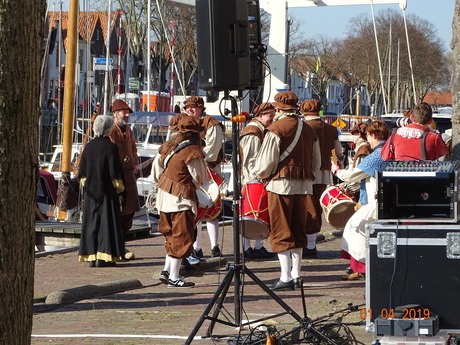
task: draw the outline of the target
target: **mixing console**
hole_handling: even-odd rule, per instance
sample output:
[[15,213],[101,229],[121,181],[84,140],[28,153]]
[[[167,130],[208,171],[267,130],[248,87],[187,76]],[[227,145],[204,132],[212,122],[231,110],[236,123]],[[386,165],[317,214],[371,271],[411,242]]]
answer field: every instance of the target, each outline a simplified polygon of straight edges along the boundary
[[386,177],[394,176],[397,177],[423,177],[423,176],[439,178],[444,178],[455,171],[458,165],[458,161],[387,161],[380,170],[381,176]]

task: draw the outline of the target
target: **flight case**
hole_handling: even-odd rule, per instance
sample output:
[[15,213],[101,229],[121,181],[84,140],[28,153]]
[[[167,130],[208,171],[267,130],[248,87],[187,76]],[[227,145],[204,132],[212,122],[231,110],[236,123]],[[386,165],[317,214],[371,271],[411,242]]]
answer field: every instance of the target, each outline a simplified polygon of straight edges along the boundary
[[366,310],[362,311],[362,318],[367,318],[366,327],[368,331],[375,331],[375,320],[379,317],[386,319],[390,318],[396,307],[413,304],[421,306],[421,311],[407,315],[409,319],[420,318],[425,318],[429,315],[439,317],[439,329],[460,329],[460,224],[436,224],[428,223],[392,224],[376,222],[366,225],[367,245],[366,286]]

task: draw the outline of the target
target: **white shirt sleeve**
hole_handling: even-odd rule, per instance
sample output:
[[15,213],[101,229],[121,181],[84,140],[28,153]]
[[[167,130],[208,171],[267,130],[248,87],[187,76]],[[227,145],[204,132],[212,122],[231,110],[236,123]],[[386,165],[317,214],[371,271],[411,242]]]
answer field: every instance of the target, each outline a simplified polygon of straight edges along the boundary
[[157,154],[154,159],[152,166],[151,175],[150,173],[149,179],[155,183],[158,183],[160,177],[164,170],[163,164],[161,159],[161,155],[159,154]]
[[258,175],[262,179],[267,178],[275,172],[278,166],[280,154],[279,141],[279,137],[271,132],[267,132],[262,143],[260,150],[256,158],[254,169],[254,173]]
[[217,161],[220,150],[221,150],[224,137],[222,128],[220,125],[216,125],[209,128],[206,132],[205,139],[205,146],[203,150],[205,154],[205,162],[212,162]]
[[196,158],[189,161],[187,165],[188,170],[190,173],[196,186],[198,187],[200,186],[206,181],[207,177],[207,168],[206,164],[204,160],[200,158]]
[[243,183],[257,180],[257,175],[255,172],[255,168],[256,158],[261,146],[261,141],[256,135],[252,134],[248,134],[243,137],[240,141],[240,147],[242,148],[243,158],[241,162],[242,170],[242,179]]
[[363,171],[357,168],[353,168],[349,169],[346,169],[338,170],[336,174],[338,178],[345,182],[351,183],[358,182],[369,177],[369,175]]

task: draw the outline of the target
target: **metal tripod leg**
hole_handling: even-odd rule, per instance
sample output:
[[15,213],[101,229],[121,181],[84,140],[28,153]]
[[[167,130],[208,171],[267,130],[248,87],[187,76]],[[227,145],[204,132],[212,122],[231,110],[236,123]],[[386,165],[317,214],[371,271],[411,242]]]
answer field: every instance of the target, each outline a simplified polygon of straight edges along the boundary
[[[228,271],[215,293],[213,297],[207,306],[184,344],[186,345],[190,344],[197,333],[201,327],[204,321],[209,316],[207,316],[218,299],[222,295],[226,294],[232,281],[235,269],[234,266],[230,266]],[[217,309],[219,312],[222,305],[223,298],[219,303],[219,308]]]
[[[215,308],[212,316],[210,319],[211,321],[209,326],[206,332],[206,337],[211,337],[216,321],[221,310],[226,296],[230,287],[231,280],[229,280],[229,283],[222,289],[222,293],[220,294],[220,298],[218,298],[216,308]],[[232,277],[233,277],[233,279],[235,274],[239,274],[239,268],[234,265],[231,265],[229,270],[233,270]],[[237,326],[236,324],[233,326]]]
[[[186,345],[190,344],[202,325],[205,319],[210,319],[211,323],[207,331],[206,336],[211,337],[212,335],[212,331],[216,322],[225,298],[233,278],[235,274],[239,274],[240,270],[247,275],[271,297],[290,315],[297,321],[301,322],[302,317],[299,315],[262,282],[256,275],[245,266],[237,267],[235,265],[231,265],[219,288],[216,291],[213,297],[207,306],[184,344]],[[217,306],[211,318],[208,315],[212,308],[217,301]],[[222,322],[234,326],[242,326],[235,324],[231,324],[227,322]]]

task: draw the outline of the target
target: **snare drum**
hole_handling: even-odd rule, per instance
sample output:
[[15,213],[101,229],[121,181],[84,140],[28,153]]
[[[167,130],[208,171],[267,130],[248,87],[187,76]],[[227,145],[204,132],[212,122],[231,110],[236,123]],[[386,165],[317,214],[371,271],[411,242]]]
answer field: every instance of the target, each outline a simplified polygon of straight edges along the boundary
[[344,229],[346,224],[350,217],[354,214],[356,201],[352,195],[344,193],[341,189],[336,186],[329,186],[322,194],[320,198],[320,202],[324,212],[326,221],[332,226],[337,229]]
[[196,220],[197,218],[197,222],[202,221],[206,221],[216,219],[220,214],[222,209],[222,205],[220,195],[220,186],[222,186],[224,182],[224,179],[210,168],[207,168],[208,180],[202,185],[201,189],[206,191],[206,192],[212,201],[210,205],[199,205]]
[[202,185],[200,188],[196,190],[197,197],[198,199],[197,206],[197,214],[195,219],[196,223],[199,223],[203,218],[206,214],[208,210],[213,204],[213,200],[210,194]]
[[269,235],[270,229],[269,224],[268,201],[268,196],[265,187],[262,183],[254,181],[255,182],[249,182],[243,186],[241,195],[242,195],[239,211],[240,219],[240,231],[243,237],[250,239],[266,239]]

